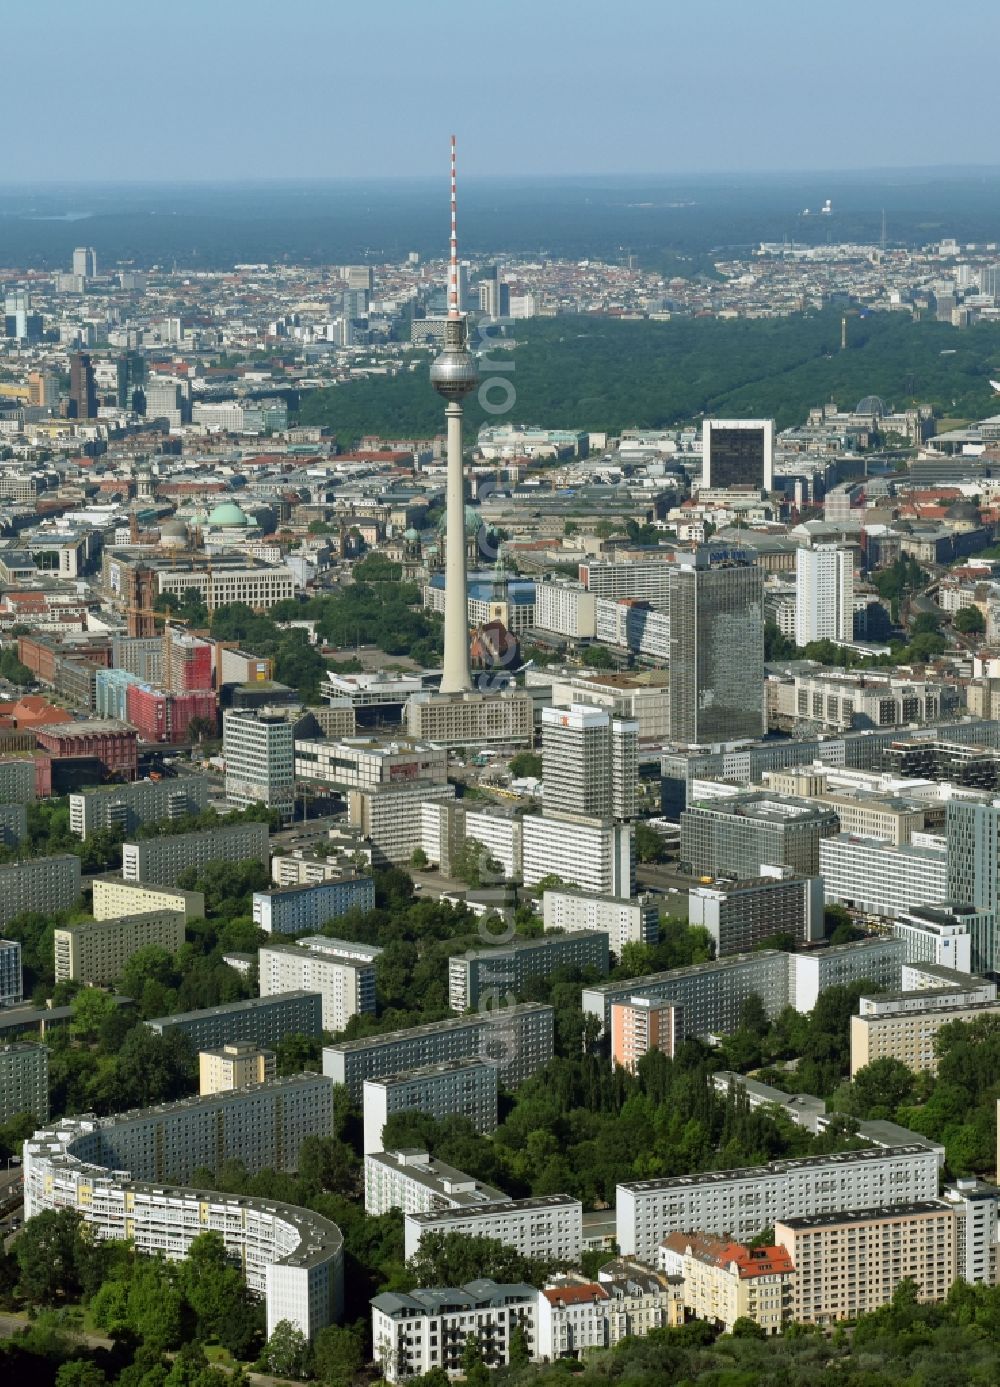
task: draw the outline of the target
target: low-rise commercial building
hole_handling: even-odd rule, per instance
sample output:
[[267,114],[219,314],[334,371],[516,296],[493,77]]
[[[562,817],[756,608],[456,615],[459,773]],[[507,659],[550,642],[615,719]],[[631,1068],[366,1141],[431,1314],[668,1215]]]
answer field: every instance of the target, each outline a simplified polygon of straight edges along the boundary
[[943,902],[937,905],[919,906],[903,913],[893,921],[893,935],[905,944],[905,963],[934,965],[972,974],[974,945],[977,956],[977,966],[990,966],[982,961],[987,951],[982,946],[995,927],[995,920],[991,912],[978,909],[974,906],[951,902]]
[[338,741],[300,739],[295,741],[295,774],[297,779],[318,782],[329,788],[344,791],[352,789],[370,790],[380,785],[412,785],[416,783],[443,784],[447,782],[448,754],[442,747],[402,741],[386,743],[370,738],[352,738]]
[[936,1198],[938,1188],[938,1163],[933,1150],[914,1145],[881,1149],[868,1149],[772,1162],[754,1167],[624,1183],[617,1187],[617,1241],[622,1252],[652,1262],[666,1234],[694,1229],[746,1241],[780,1220],[895,1202]]
[[318,929],[351,910],[369,911],[374,909],[374,885],[371,876],[352,876],[313,884],[288,886],[252,893],[253,923],[268,933],[281,934],[297,934],[307,930]]
[[531,695],[520,690],[504,693],[434,694],[423,692],[412,695],[405,705],[404,720],[408,736],[415,741],[432,743],[444,748],[477,745],[530,745],[534,735],[534,707]]
[[472,950],[449,959],[449,1007],[459,1013],[478,1006],[487,990],[494,1004],[516,999],[531,978],[548,978],[553,972],[563,969],[591,970],[607,975],[610,965],[608,934],[599,931],[546,936],[537,939],[515,938],[502,947]]
[[132,955],[147,947],[155,946],[174,954],[185,941],[185,914],[178,911],[156,911],[113,919],[81,921],[55,928],[54,935],[55,982],[77,981],[90,985],[105,985],[119,978]]
[[376,1008],[375,959],[383,952],[379,947],[317,936],[291,945],[268,945],[258,951],[259,985],[261,998],[284,993],[294,989],[319,993],[322,999],[322,1026],[325,1031],[338,1032],[344,1029],[352,1017],[361,1013],[375,1014]]
[[523,1256],[578,1264],[582,1249],[582,1206],[579,1200],[563,1194],[534,1198],[511,1200],[473,1208],[440,1210],[422,1214],[407,1214],[404,1223],[404,1247],[407,1260],[416,1255],[421,1239],[428,1233],[456,1233],[493,1238],[515,1249]]
[[252,821],[225,825],[195,832],[154,837],[123,845],[122,875],[126,881],[158,885],[174,885],[181,874],[190,868],[202,869],[211,862],[224,860],[229,862],[256,859],[267,867],[269,831],[266,823]]
[[398,1207],[404,1214],[432,1212],[443,1209],[470,1208],[507,1201],[509,1197],[501,1190],[491,1187],[418,1149],[409,1148],[398,1150],[380,1150],[365,1154],[365,1213],[376,1216]]
[[550,1005],[526,1003],[485,1012],[337,1043],[323,1048],[323,1072],[339,1084],[345,1084],[354,1102],[362,1099],[364,1080],[392,1075],[406,1070],[453,1059],[480,1058],[497,1065],[499,1083],[512,1089],[545,1066],[554,1055],[554,1011]]
[[363,1149],[365,1155],[384,1150],[383,1130],[390,1116],[397,1113],[418,1112],[440,1119],[450,1116],[459,1116],[467,1119],[478,1134],[489,1134],[495,1130],[498,1122],[498,1091],[497,1070],[495,1066],[477,1058],[466,1058],[423,1066],[394,1075],[366,1080],[363,1087]]
[[214,1048],[239,1041],[249,1041],[261,1046],[276,1047],[286,1035],[298,1034],[316,1037],[322,1034],[322,998],[318,992],[290,991],[149,1020],[144,1023],[161,1035],[173,1032],[186,1036],[194,1052]]

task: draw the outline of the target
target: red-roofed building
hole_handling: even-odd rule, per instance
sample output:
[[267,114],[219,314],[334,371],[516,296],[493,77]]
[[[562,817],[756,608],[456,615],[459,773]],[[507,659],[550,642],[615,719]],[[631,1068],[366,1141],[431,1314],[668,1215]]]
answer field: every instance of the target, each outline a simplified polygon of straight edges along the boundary
[[685,1311],[689,1316],[706,1320],[730,1333],[737,1319],[750,1319],[768,1334],[779,1334],[792,1315],[795,1269],[791,1255],[782,1244],[750,1248],[727,1239],[705,1234],[675,1233],[668,1234],[660,1245],[660,1270],[683,1277]]

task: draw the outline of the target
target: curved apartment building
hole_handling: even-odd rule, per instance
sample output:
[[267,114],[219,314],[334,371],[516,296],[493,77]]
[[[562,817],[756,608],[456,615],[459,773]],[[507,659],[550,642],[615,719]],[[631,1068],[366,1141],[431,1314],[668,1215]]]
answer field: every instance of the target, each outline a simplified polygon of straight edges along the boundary
[[[191,1113],[201,1108],[208,1126],[218,1126],[221,1107],[246,1111],[238,1116],[254,1120],[261,1097],[273,1085],[261,1085],[199,1100],[195,1099],[101,1119],[90,1115],[64,1119],[38,1131],[23,1147],[25,1218],[49,1209],[73,1208],[94,1228],[99,1238],[131,1239],[138,1251],[175,1260],[183,1258],[195,1237],[207,1231],[219,1232],[229,1253],[239,1260],[250,1290],[266,1298],[268,1337],[280,1320],[289,1320],[309,1338],[341,1316],[343,1301],[343,1238],[337,1225],[311,1211],[271,1200],[228,1195],[157,1181],[155,1167],[180,1132],[189,1145]],[[118,1168],[115,1158],[124,1138],[131,1157],[131,1169]]]

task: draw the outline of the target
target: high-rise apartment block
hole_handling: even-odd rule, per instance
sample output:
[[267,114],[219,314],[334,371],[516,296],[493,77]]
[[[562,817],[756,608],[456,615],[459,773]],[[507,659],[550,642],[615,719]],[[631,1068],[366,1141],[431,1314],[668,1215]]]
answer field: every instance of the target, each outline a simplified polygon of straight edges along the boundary
[[343,1238],[335,1224],[310,1211],[278,1202],[184,1188],[199,1167],[213,1167],[229,1158],[240,1159],[252,1172],[271,1167],[294,1171],[304,1137],[332,1135],[332,1087],[319,1075],[304,1075],[105,1118],[69,1118],[37,1132],[24,1146],[25,1217],[51,1209],[73,1208],[100,1238],[131,1239],[137,1252],[180,1260],[196,1237],[211,1230],[220,1234],[227,1251],[244,1270],[249,1289],[266,1299],[268,1335],[284,1320],[309,1337],[340,1316],[343,1306]]
[[378,947],[318,936],[289,945],[275,944],[261,948],[258,953],[260,995],[264,997],[296,990],[321,993],[322,1001],[322,1025],[324,1030],[333,1033],[342,1031],[353,1016],[363,1013],[374,1014],[376,1009],[375,962],[382,950]]
[[651,1050],[657,1050],[672,1059],[684,1037],[683,1008],[670,998],[646,995],[638,992],[625,1001],[613,1002],[611,1006],[611,1061],[631,1073],[635,1074],[640,1059]]
[[[996,918],[1000,913],[1000,800],[984,803],[952,799],[947,805],[945,834],[947,842],[947,890],[939,895],[921,897],[924,902],[947,899],[966,903]],[[974,949],[972,959],[973,968],[994,970],[1000,967],[1000,955],[993,935],[991,948]]]
[[29,1043],[0,1044],[0,1126],[19,1114],[28,1112],[38,1121],[46,1121],[49,1112],[48,1069],[49,1050],[46,1045]]
[[55,981],[76,981],[89,985],[106,985],[119,978],[132,955],[145,948],[155,946],[172,954],[181,948],[185,939],[185,914],[181,911],[168,910],[129,915],[116,919],[81,921],[57,927],[54,932]]
[[555,971],[563,969],[591,970],[606,975],[610,968],[609,937],[603,930],[550,935],[532,939],[515,936],[507,943],[494,948],[475,949],[460,955],[453,955],[449,961],[449,1005],[453,1011],[460,1012],[479,1007],[485,994],[497,1005],[515,999],[531,978],[547,978]]
[[249,1041],[264,1047],[275,1048],[286,1036],[296,1034],[316,1037],[322,1034],[322,1000],[319,993],[296,990],[148,1020],[144,1024],[161,1035],[176,1033],[186,1037],[195,1052],[241,1041]]
[[339,1042],[323,1048],[323,1072],[339,1084],[344,1084],[354,1101],[361,1100],[365,1079],[389,1076],[411,1069],[452,1059],[481,1058],[499,1067],[499,1081],[505,1088],[513,1088],[543,1068],[554,1055],[554,1010],[546,1004],[525,1003],[401,1030],[371,1035],[356,1040]]
[[567,885],[601,896],[631,897],[635,892],[635,850],[631,823],[621,824],[579,816],[545,814],[525,816],[522,821],[522,877],[525,886],[530,888],[554,875]]
[[187,920],[203,918],[205,914],[205,902],[203,893],[170,886],[158,886],[128,882],[115,874],[92,878],[92,913],[96,920],[113,919],[131,915],[162,911],[182,912]]
[[251,1042],[233,1042],[219,1048],[199,1051],[199,1094],[204,1096],[269,1082],[276,1078],[276,1056],[274,1051],[262,1048]]
[[838,642],[853,642],[854,596],[852,553],[849,549],[832,545],[818,545],[813,548],[800,547],[796,552],[796,642],[799,646],[826,639]]
[[21,946],[20,942],[0,939],[0,1008],[18,1005],[23,999],[23,975]]
[[582,1207],[580,1201],[564,1194],[505,1201],[498,1204],[433,1211],[429,1213],[407,1215],[404,1222],[405,1254],[408,1259],[415,1255],[425,1234],[435,1232],[444,1234],[457,1233],[493,1238],[517,1250],[522,1256],[578,1263],[582,1250]]
[[374,908],[374,886],[372,878],[351,876],[312,884],[288,886],[254,893],[252,899],[253,921],[261,929],[272,934],[297,934],[309,929],[320,928],[351,910],[370,911]]
[[705,419],[702,426],[702,489],[746,489],[771,491],[773,486],[774,421],[770,419],[730,420]]
[[0,865],[0,925],[27,911],[50,914],[69,909],[76,905],[81,889],[81,859],[73,853]]
[[368,1153],[365,1157],[365,1212],[375,1217],[397,1207],[405,1213],[423,1213],[452,1208],[473,1208],[488,1204],[505,1202],[508,1198],[505,1194],[415,1148],[384,1150]]
[[851,1016],[850,1021],[850,1048],[852,1077],[861,1069],[881,1059],[894,1059],[915,1072],[937,1073],[938,1057],[935,1042],[938,1031],[954,1022],[970,1023],[980,1018],[1000,1015],[1000,1001],[993,1000],[945,1007],[931,1006],[925,1011],[915,1011],[909,1007],[895,1011]]
[[266,867],[269,853],[269,832],[267,824],[253,821],[220,826],[190,833],[154,837],[123,845],[123,876],[126,881],[154,885],[173,885],[184,871],[193,867],[199,869],[214,861],[241,861],[257,859]]
[[575,704],[568,709],[546,708],[542,710],[542,739],[544,799],[545,810],[605,819],[628,820],[635,816],[638,775],[638,723],[614,719],[605,710]]
[[226,801],[241,809],[260,803],[279,812],[283,821],[290,822],[294,813],[294,740],[292,723],[281,716],[258,714],[249,710],[231,709],[223,714],[223,753],[226,765]]
[[668,613],[670,620],[670,735],[674,742],[707,743],[763,736],[767,729],[763,657],[763,577],[752,550],[709,544],[679,555],[668,587]]
[[625,945],[631,943],[654,945],[659,941],[659,906],[654,896],[642,895],[633,898],[595,896],[587,892],[564,889],[546,889],[543,894],[543,921],[545,929],[572,932],[600,930],[607,934],[611,953],[619,960]]
[[759,997],[769,1017],[776,1017],[789,1002],[789,956],[776,950],[762,950],[701,964],[691,965],[634,979],[584,986],[581,1002],[583,1011],[595,1017],[604,1031],[610,1030],[612,1005],[626,1003],[636,994],[673,1001],[683,1009],[685,1034],[699,1036],[730,1033],[737,1028],[743,1003],[752,995]]
[[774,1224],[774,1239],[786,1248],[797,1271],[792,1282],[792,1317],[796,1323],[828,1325],[870,1313],[889,1303],[900,1282],[906,1279],[914,1284],[918,1301],[944,1301],[957,1277],[955,1212],[945,1200],[927,1199],[892,1203],[887,1206],[836,1211],[781,1219]]
[[760,876],[743,881],[723,881],[716,885],[697,885],[688,892],[688,923],[706,929],[713,939],[716,957],[750,951],[763,941],[778,934],[788,935],[798,944],[822,940],[824,933],[824,900],[822,879],[817,876],[800,876],[789,869],[763,866]]
[[97,830],[117,828],[130,833],[143,824],[178,819],[189,814],[197,814],[206,810],[208,783],[206,777],[199,775],[184,775],[156,781],[147,779],[127,784],[115,784],[91,788],[69,796],[70,830],[85,840]]
[[935,1151],[924,1146],[906,1145],[776,1161],[753,1167],[625,1183],[617,1187],[617,1241],[622,1252],[653,1264],[660,1241],[669,1233],[694,1230],[748,1240],[780,1220],[936,1197],[938,1190],[938,1163]]
[[384,1150],[383,1130],[389,1118],[396,1113],[420,1112],[438,1119],[455,1116],[467,1119],[478,1134],[489,1134],[496,1129],[498,1118],[498,1071],[495,1065],[473,1057],[446,1061],[405,1071],[399,1074],[366,1080],[363,1086],[363,1149],[365,1154]]

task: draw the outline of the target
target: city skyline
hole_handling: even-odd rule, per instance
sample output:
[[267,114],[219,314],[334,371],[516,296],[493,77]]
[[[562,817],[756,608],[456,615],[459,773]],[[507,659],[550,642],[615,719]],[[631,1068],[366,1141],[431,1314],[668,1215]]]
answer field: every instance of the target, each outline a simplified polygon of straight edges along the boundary
[[[9,51],[29,53],[45,42],[46,100],[38,101],[30,64],[12,64],[7,75],[12,109],[31,110],[31,139],[13,145],[6,173],[14,182],[152,182],[407,176],[434,177],[441,131],[459,128],[470,180],[485,174],[528,177],[902,168],[989,164],[994,158],[986,84],[965,84],[960,112],[916,100],[913,81],[941,15],[927,0],[870,7],[846,0],[833,27],[789,0],[775,0],[764,15],[730,0],[656,6],[648,0],[623,0],[613,14],[595,0],[574,5],[572,26],[561,6],[540,7],[510,0],[503,22],[475,15],[449,25],[449,83],[420,80],[434,75],[447,11],[441,2],[414,7],[388,0],[377,11],[294,0],[279,13],[263,0],[206,8],[179,0],[166,27],[156,14],[110,0],[84,12],[57,0],[42,0],[5,16]],[[150,91],[160,88],[170,103],[169,133],[152,136],[146,112]],[[955,26],[966,9],[985,48],[1000,19],[961,2],[948,13]],[[100,137],[100,115],[108,99],[131,116],[117,125],[113,160]],[[88,108],[94,112],[94,139],[70,141],[68,134]],[[876,66],[859,59],[859,33],[866,52],[885,56]],[[286,63],[262,66],[262,54],[283,53]],[[114,74],[99,93],[94,72]],[[294,100],[284,94],[287,79],[294,78]],[[490,44],[497,62],[483,68]]]

